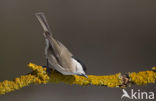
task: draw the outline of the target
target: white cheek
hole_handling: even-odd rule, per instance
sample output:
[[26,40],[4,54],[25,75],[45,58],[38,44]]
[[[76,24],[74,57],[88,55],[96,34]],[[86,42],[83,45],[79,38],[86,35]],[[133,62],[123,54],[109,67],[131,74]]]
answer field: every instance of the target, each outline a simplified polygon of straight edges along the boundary
[[74,59],[72,59],[73,61],[73,63],[76,67],[76,73],[83,73],[84,75],[84,72],[81,64]]

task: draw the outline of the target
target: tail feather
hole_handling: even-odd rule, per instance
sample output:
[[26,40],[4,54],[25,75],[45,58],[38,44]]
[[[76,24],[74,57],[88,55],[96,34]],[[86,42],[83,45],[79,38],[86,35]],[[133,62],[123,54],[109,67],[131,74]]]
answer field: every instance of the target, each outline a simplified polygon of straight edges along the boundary
[[43,12],[39,12],[35,14],[41,25],[45,33],[47,33],[52,34],[50,30],[50,28],[47,21],[44,13]]

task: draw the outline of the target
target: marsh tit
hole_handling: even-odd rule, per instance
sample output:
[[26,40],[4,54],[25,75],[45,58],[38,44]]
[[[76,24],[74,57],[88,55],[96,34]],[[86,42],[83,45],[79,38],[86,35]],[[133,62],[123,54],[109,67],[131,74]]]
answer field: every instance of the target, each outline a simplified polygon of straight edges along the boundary
[[86,73],[84,72],[86,72],[86,68],[84,64],[81,61],[74,57],[72,53],[59,41],[54,38],[47,21],[45,16],[44,13],[40,12],[35,14],[41,25],[44,31],[43,35],[45,39],[46,44],[45,49],[45,54],[47,62],[47,65],[49,68],[48,64],[49,64],[56,70],[64,75],[79,75],[87,77]]

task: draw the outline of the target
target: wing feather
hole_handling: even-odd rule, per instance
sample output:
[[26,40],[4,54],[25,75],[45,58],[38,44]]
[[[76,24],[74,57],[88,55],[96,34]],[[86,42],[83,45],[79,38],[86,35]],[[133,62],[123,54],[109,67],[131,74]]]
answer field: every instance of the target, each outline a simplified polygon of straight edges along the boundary
[[56,59],[58,64],[63,68],[64,68],[64,72],[73,72],[77,69],[75,68],[74,67],[72,61],[72,55],[70,51],[60,42],[56,40],[51,36],[48,34],[46,35],[48,36],[46,36],[49,41],[49,42],[52,47],[54,51],[54,54],[56,55],[54,55]]
[[72,55],[70,51],[60,42],[54,39],[51,31],[45,16],[44,13],[40,12],[38,13],[36,13],[36,17],[37,17],[40,23],[43,28],[44,32],[43,34],[45,37],[46,41],[46,45],[45,52],[46,56],[48,59],[49,63],[53,66],[54,66],[54,68],[64,74],[65,73],[72,73],[76,71],[76,67],[74,65],[72,61]]

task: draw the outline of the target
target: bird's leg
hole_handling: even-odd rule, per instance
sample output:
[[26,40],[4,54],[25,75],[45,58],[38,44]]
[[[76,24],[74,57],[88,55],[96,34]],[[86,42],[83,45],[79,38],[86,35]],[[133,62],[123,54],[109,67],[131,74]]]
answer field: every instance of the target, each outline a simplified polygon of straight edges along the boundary
[[46,66],[42,66],[46,68],[48,70],[46,70],[49,75],[51,72],[51,68],[49,68],[49,63],[47,58],[46,60]]
[[51,72],[51,68],[49,67],[49,63],[48,59],[46,59],[47,65],[47,73],[50,74]]
[[78,76],[82,76],[86,78],[87,78],[89,77],[85,74],[77,74]]
[[47,68],[49,68],[49,63],[47,58],[46,60],[47,64]]

